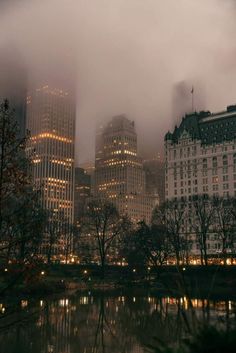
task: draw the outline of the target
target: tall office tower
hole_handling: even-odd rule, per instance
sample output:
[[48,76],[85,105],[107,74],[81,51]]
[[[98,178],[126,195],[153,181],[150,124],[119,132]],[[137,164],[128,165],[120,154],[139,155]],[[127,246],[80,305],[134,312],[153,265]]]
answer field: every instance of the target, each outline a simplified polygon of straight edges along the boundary
[[47,85],[33,90],[27,98],[27,126],[31,134],[29,146],[34,150],[33,171],[33,176],[35,183],[43,188],[43,203],[45,208],[62,213],[71,224],[74,219],[74,153],[75,131],[75,104],[74,95],[62,89],[51,87]]
[[[236,197],[236,106],[229,106],[226,111],[213,114],[209,112],[203,112],[186,115],[179,126],[175,128],[172,133],[168,132],[165,137],[166,195],[166,200],[176,199],[185,200],[191,203],[194,198],[199,195],[207,195],[211,197]],[[208,239],[208,248],[213,252],[218,249],[217,241]],[[197,250],[195,246],[193,249]]]
[[146,175],[146,189],[149,194],[154,194],[158,195],[160,204],[164,202],[165,198],[165,166],[164,162],[159,155],[155,158],[146,160],[145,159],[143,164]]
[[75,169],[75,185],[74,206],[74,221],[77,226],[79,226],[82,217],[83,217],[85,209],[86,202],[89,197],[90,197],[91,193],[91,175],[87,174],[85,170],[83,168],[77,167]]
[[145,173],[143,168],[142,161],[137,154],[137,135],[135,129],[134,123],[127,119],[124,115],[116,116],[104,127],[100,127],[96,142],[95,178],[95,184],[94,188],[95,196],[108,199],[115,204],[120,214],[126,214],[135,222],[145,219],[148,222],[150,222],[152,212],[157,200],[154,195],[147,195],[146,190]]
[[27,79],[26,70],[20,58],[18,51],[12,47],[1,49],[0,56],[0,100],[8,99],[10,106],[15,112],[15,117],[19,127],[19,136],[24,137],[26,132],[25,119],[26,113],[26,109]]

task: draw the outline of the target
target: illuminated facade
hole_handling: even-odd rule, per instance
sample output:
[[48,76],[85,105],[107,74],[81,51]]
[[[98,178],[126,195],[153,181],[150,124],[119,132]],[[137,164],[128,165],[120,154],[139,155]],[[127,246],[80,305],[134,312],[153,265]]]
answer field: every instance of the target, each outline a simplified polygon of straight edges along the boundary
[[27,127],[31,134],[29,147],[34,150],[33,167],[33,176],[35,184],[43,187],[43,203],[45,208],[57,212],[61,212],[71,224],[74,218],[73,212],[74,208],[74,162],[75,118],[75,106],[74,97],[62,90],[44,86],[33,91],[27,98]]
[[135,222],[146,220],[149,224],[151,217],[152,211],[157,201],[156,195],[150,195],[146,193],[146,187],[145,174],[141,158],[138,157],[137,150],[137,135],[135,129],[134,122],[132,122],[122,115],[114,117],[105,127],[100,127],[97,135],[96,146],[95,177],[95,187],[94,185],[95,196],[106,198],[115,204],[120,214],[126,214]]
[[75,169],[75,183],[74,204],[74,220],[76,225],[79,226],[81,218],[83,217],[85,211],[85,207],[87,199],[90,197],[91,191],[91,175],[87,174],[85,170],[83,168],[77,167]]
[[[196,112],[185,116],[182,120],[181,124],[172,133],[168,132],[165,137],[165,196],[166,200],[182,200],[190,203],[199,195],[205,195],[211,197],[224,197],[222,198],[236,197],[236,106],[228,106],[226,111],[213,114],[208,111]],[[194,220],[190,207],[188,217],[183,221],[182,230],[183,234],[187,228],[187,232],[193,236],[192,253],[199,255],[200,251],[199,246],[195,240],[194,227]],[[218,254],[221,247],[220,240],[212,230],[207,239],[207,249],[210,254]]]

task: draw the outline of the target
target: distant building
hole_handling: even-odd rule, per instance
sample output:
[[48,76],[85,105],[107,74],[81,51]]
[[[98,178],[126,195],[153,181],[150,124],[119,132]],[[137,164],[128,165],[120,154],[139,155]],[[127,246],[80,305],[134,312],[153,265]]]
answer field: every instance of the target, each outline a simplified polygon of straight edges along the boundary
[[13,48],[3,48],[0,53],[0,101],[7,99],[9,102],[11,109],[14,109],[15,113],[15,117],[19,127],[19,136],[24,137],[26,133],[26,106],[27,84],[27,79],[26,70],[23,63],[22,63],[18,52]]
[[137,136],[134,123],[127,119],[124,115],[113,117],[111,121],[105,126],[100,128],[96,141],[95,181],[94,190],[95,196],[107,199],[115,204],[120,214],[126,214],[135,222],[146,220],[148,224],[151,219],[152,211],[158,201],[156,195],[149,195],[146,191],[146,186],[145,173],[141,159],[137,154]]
[[173,86],[172,93],[172,119],[173,123],[178,125],[180,123],[180,119],[187,114],[194,112],[196,110],[201,110],[205,109],[205,98],[204,89],[203,85],[199,82],[194,81],[194,83],[189,80],[184,80],[179,82],[178,82]]
[[[209,112],[204,111],[187,115],[183,118],[181,124],[172,133],[168,132],[165,137],[165,157],[166,199],[171,200],[175,199],[191,202],[195,196],[204,195],[227,198],[230,197],[236,197],[236,106],[229,106],[226,111],[213,114]],[[212,237],[208,242],[209,251],[213,253],[219,249],[219,245],[216,238]],[[196,244],[193,244],[193,251],[198,251]],[[191,225],[188,224],[189,231],[191,232]]]
[[89,162],[84,162],[78,165],[83,169],[84,169],[85,173],[86,174],[90,176],[90,182],[91,190],[91,194],[94,194],[94,177],[95,169],[95,165],[94,161],[87,161]]
[[164,202],[165,198],[165,165],[163,160],[162,160],[159,155],[158,157],[152,159],[146,160],[145,159],[143,163],[146,176],[146,190],[148,194],[154,195],[158,195],[160,204]]
[[75,131],[75,103],[73,95],[62,89],[46,85],[31,91],[27,98],[27,127],[31,133],[29,148],[34,149],[33,168],[33,178],[36,185],[42,186],[43,192],[43,204],[45,208],[57,212],[61,212],[71,225],[74,220],[74,153]]
[[84,169],[78,167],[76,168],[75,169],[75,184],[74,205],[74,221],[76,225],[79,225],[80,221],[84,214],[86,202],[89,197],[90,197],[91,193],[91,175],[88,175]]

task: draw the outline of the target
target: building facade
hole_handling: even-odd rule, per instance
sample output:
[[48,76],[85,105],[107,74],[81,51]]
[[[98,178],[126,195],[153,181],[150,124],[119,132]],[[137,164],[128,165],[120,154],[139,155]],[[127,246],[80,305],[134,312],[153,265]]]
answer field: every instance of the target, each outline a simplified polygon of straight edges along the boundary
[[85,211],[85,207],[87,199],[91,196],[91,175],[87,174],[85,170],[83,168],[77,167],[75,169],[75,185],[74,206],[74,222],[78,227],[83,216]]
[[146,187],[147,193],[154,195],[158,195],[159,199],[159,203],[162,204],[165,200],[165,164],[163,160],[162,160],[160,156],[158,156],[155,158],[146,160],[145,159],[143,163],[146,176]]
[[75,131],[75,106],[74,97],[64,90],[45,85],[32,91],[27,98],[27,127],[30,133],[29,149],[33,150],[33,168],[32,172],[35,185],[42,188],[42,194],[43,204],[45,208],[54,212],[62,214],[71,225],[74,220],[74,153]]
[[95,177],[95,181],[94,190],[95,196],[108,199],[115,204],[120,214],[126,214],[135,222],[145,220],[149,223],[151,219],[152,211],[156,204],[157,200],[156,195],[149,195],[146,191],[146,184],[145,173],[141,159],[138,155],[137,150],[137,136],[134,123],[127,119],[124,115],[114,117],[105,127],[101,127],[97,135],[96,144]]
[[[172,133],[168,132],[165,137],[165,160],[166,200],[182,200],[191,203],[195,196],[204,195],[210,197],[224,197],[222,198],[236,197],[236,106],[229,106],[226,111],[213,114],[208,111],[186,115],[179,126]],[[207,245],[210,253],[216,253],[219,248],[216,237],[213,235],[209,237]],[[197,244],[195,243],[192,248],[193,252],[199,253]],[[191,231],[191,225],[187,224],[188,229]]]

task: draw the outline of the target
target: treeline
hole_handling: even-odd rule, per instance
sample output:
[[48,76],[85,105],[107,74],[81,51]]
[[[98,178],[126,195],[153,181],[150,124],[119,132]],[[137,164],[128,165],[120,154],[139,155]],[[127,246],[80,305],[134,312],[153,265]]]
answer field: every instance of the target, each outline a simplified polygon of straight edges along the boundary
[[[167,201],[159,207],[154,210],[151,224],[142,221],[135,225],[126,217],[120,217],[114,205],[110,202],[99,200],[93,200],[88,205],[80,233],[86,235],[80,239],[87,238],[90,245],[87,250],[94,252],[96,260],[104,267],[106,263],[115,261],[127,263],[133,267],[142,266],[153,266],[157,267],[168,264],[185,265],[192,263],[193,259],[200,259],[200,265],[208,266],[210,258],[214,258],[226,264],[228,257],[232,263],[235,254],[236,238],[236,200],[232,198],[223,198],[217,197],[211,198],[206,195],[201,195],[193,199],[191,203],[181,200]],[[83,253],[84,257],[86,258],[86,252]]]

